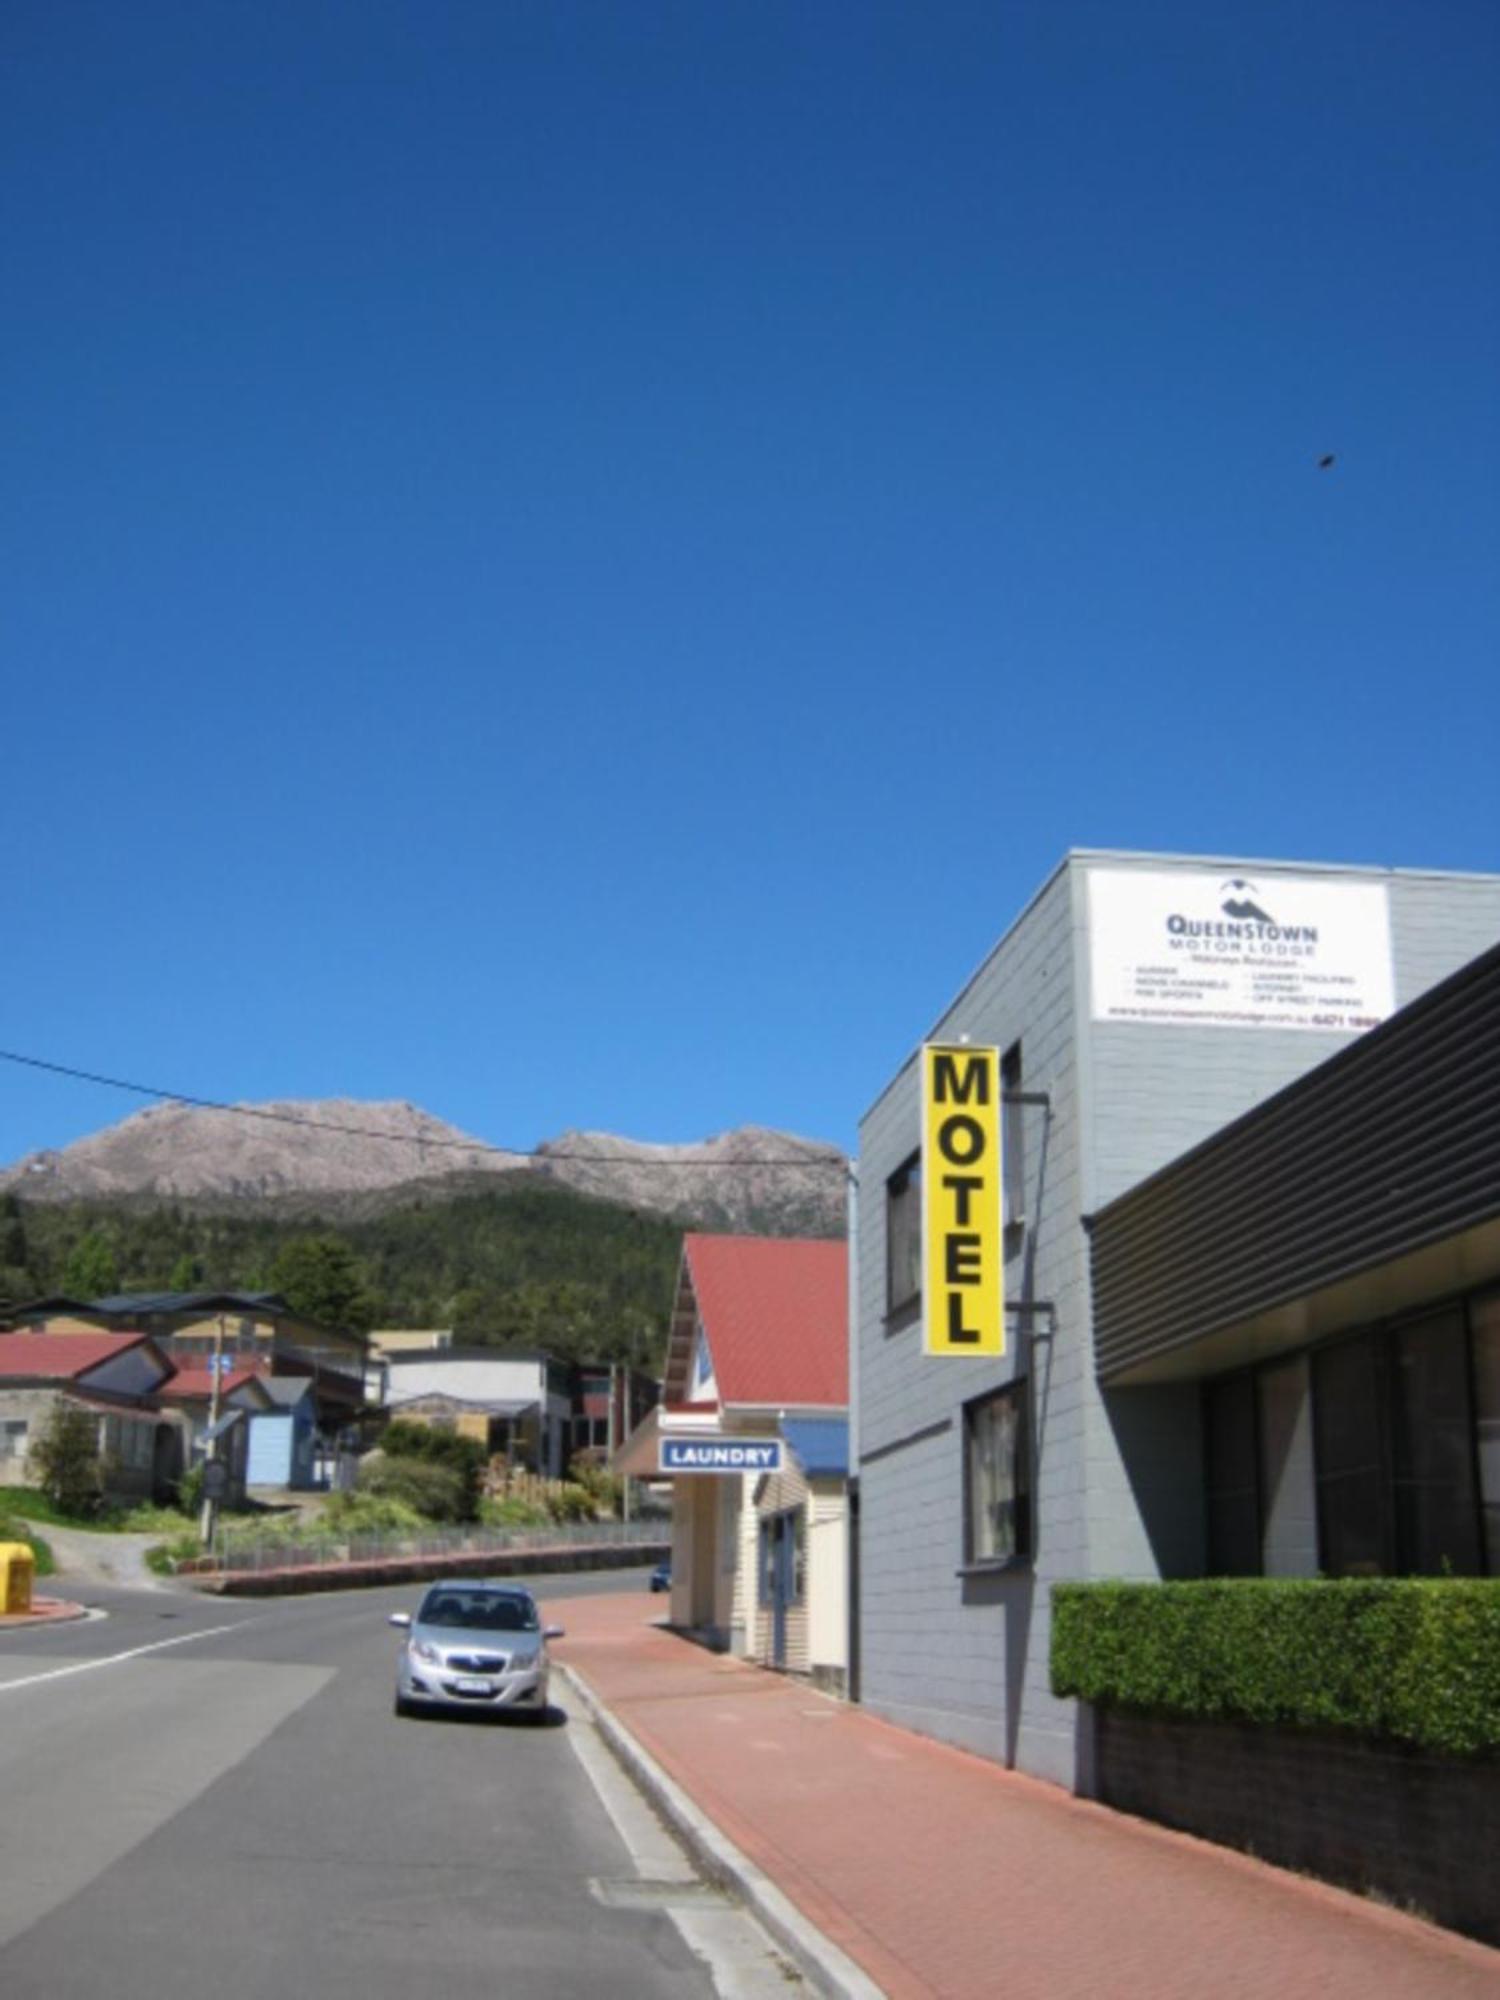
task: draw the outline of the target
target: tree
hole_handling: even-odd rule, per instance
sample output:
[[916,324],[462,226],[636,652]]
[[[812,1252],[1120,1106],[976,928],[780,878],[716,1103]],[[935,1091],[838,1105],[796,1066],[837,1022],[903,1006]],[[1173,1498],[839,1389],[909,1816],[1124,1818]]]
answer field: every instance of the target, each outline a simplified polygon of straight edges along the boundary
[[53,1406],[30,1447],[28,1459],[42,1489],[63,1514],[87,1516],[97,1509],[102,1487],[97,1420],[87,1411],[60,1399]]
[[108,1240],[100,1231],[94,1230],[79,1239],[68,1255],[63,1272],[63,1291],[71,1297],[90,1301],[119,1291],[119,1276],[114,1252]]
[[21,1297],[37,1289],[32,1279],[30,1250],[20,1204],[14,1195],[8,1192],[0,1197],[0,1297]]
[[192,1292],[201,1285],[203,1270],[201,1258],[189,1252],[184,1252],[173,1265],[169,1279],[168,1290],[180,1293]]
[[323,1324],[355,1331],[367,1331],[374,1324],[376,1303],[364,1282],[358,1262],[348,1244],[334,1235],[297,1237],[283,1246],[271,1269],[271,1289],[283,1295],[294,1314]]

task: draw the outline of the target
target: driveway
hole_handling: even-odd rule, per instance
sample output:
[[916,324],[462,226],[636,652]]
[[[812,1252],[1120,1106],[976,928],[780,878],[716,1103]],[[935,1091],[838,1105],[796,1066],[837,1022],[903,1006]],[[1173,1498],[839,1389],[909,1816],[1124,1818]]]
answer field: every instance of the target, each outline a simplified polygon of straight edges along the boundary
[[166,1579],[157,1576],[145,1564],[146,1551],[163,1540],[159,1534],[103,1533],[39,1522],[36,1529],[52,1550],[59,1580],[76,1584],[104,1584],[121,1588],[158,1590],[169,1587]]

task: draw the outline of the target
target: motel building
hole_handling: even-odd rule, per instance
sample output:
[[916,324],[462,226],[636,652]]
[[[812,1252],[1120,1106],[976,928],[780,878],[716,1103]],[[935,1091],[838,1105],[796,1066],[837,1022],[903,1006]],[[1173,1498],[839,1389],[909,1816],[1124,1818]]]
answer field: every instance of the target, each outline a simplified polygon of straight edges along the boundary
[[[1051,1588],[1063,1579],[1500,1573],[1500,877],[1078,850],[1068,855],[878,1094],[860,1125],[851,1418],[856,1603],[851,1689],[876,1714],[1059,1784],[1111,1797],[1098,1718],[1049,1690]],[[679,1480],[677,1618],[718,1625],[752,1645],[747,1480]],[[699,1290],[689,1254],[674,1332],[667,1425],[679,1437],[768,1430],[769,1384],[741,1411],[739,1328],[718,1330],[719,1273]]]
[[670,1622],[711,1646],[844,1689],[848,1664],[848,1313],[846,1245],[837,1241],[767,1239],[690,1234],[685,1238],[671,1323],[661,1404],[614,1456],[613,1471],[672,1485]]

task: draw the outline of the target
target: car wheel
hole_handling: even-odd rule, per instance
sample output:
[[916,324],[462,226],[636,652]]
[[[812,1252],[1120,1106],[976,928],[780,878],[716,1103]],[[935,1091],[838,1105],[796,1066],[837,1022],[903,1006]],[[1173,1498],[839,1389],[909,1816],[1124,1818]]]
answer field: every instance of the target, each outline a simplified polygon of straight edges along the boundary
[[398,1693],[394,1700],[394,1713],[397,1717],[410,1718],[415,1712],[414,1705],[407,1699]]

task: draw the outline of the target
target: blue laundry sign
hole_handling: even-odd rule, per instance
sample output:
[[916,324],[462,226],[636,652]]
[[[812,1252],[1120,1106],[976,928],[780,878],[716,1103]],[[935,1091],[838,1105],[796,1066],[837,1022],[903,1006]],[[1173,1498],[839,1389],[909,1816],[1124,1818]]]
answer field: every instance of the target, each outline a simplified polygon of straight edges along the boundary
[[664,1473],[726,1474],[779,1472],[783,1467],[783,1444],[781,1439],[661,1437],[659,1441],[659,1470]]

